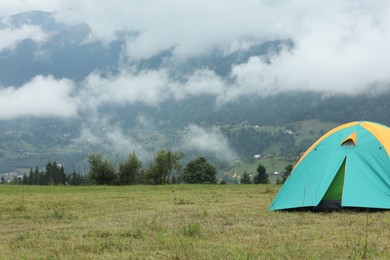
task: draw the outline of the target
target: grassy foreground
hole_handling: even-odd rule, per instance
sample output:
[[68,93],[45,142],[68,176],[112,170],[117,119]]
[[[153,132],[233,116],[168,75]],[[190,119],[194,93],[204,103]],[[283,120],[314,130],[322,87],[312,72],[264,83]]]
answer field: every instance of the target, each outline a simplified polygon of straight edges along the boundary
[[1,185],[0,190],[0,259],[103,259],[144,258],[217,259],[298,259],[319,258],[323,259],[346,258],[369,258],[390,259],[390,212],[367,213],[363,212],[316,213],[308,212],[269,212],[267,208],[280,186],[266,185],[169,185],[164,186],[90,187],[53,187],[17,186]]

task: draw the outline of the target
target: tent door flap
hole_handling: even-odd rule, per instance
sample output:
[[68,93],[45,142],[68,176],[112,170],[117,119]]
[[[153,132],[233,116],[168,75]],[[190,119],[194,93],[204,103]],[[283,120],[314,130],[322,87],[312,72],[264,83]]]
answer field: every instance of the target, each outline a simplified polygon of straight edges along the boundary
[[324,201],[342,201],[343,190],[344,184],[345,173],[346,161],[346,157],[336,174],[334,178],[328,188],[322,199]]

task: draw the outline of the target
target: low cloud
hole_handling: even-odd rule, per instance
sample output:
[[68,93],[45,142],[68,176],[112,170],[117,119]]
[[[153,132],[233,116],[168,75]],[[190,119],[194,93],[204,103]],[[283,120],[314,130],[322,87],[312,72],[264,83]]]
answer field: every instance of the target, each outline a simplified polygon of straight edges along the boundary
[[201,69],[196,71],[188,77],[187,77],[185,82],[175,82],[175,84],[170,84],[170,91],[175,98],[179,100],[187,98],[193,96],[207,95],[218,96],[225,91],[227,85],[224,79],[218,76],[214,71],[207,69]]
[[167,0],[163,2],[154,0],[140,1],[133,0],[129,1],[118,0],[94,5],[89,1],[63,1],[56,16],[58,20],[70,24],[75,24],[83,22],[89,25],[96,38],[106,42],[111,41],[117,37],[119,32],[126,31],[136,33],[137,37],[129,37],[127,43],[127,55],[135,59],[151,57],[163,50],[174,48],[174,55],[179,58],[192,57],[206,54],[220,47],[226,51],[237,45],[237,41],[245,41],[249,38],[270,38],[278,35],[278,29],[274,26],[279,18],[278,11],[279,6],[273,6],[261,1],[249,0],[237,2],[233,0],[216,0],[212,1],[204,0],[193,1]]
[[89,25],[97,38],[109,42],[118,36],[117,31],[133,31],[132,37],[128,37],[124,54],[131,59],[141,59],[150,57],[164,50],[173,49],[173,55],[168,62],[184,61],[192,57],[203,57],[217,51],[226,55],[234,51],[244,49],[268,40],[283,39],[291,39],[294,44],[293,50],[286,48],[279,53],[268,57],[266,61],[254,55],[246,64],[232,64],[232,73],[229,85],[210,71],[201,71],[194,74],[187,84],[167,86],[180,98],[203,92],[217,97],[219,104],[224,104],[241,96],[254,95],[267,95],[285,91],[305,90],[336,94],[340,93],[359,94],[374,90],[378,92],[389,89],[390,78],[387,68],[390,61],[387,48],[390,44],[390,2],[382,0],[367,4],[363,1],[328,1],[314,4],[311,0],[295,1],[261,1],[249,0],[237,2],[232,0],[226,1],[218,0],[210,2],[205,0],[184,2],[178,0],[156,1],[117,1],[112,4],[103,4],[91,9],[89,1],[71,1],[67,4],[75,8],[63,9],[57,13],[59,20],[70,23],[85,22]]
[[131,105],[139,103],[154,107],[158,107],[162,103],[168,100],[181,100],[195,96],[206,95],[218,96],[225,92],[229,86],[225,83],[224,79],[215,74],[213,70],[203,69],[196,71],[183,80],[176,80],[171,78],[168,70],[164,69],[156,70],[145,70],[139,71],[131,70],[127,70],[123,68],[121,72],[116,75],[103,76],[97,72],[90,74],[80,85],[80,90],[78,94],[80,100],[83,100],[82,105],[84,110],[90,110],[95,111],[100,107],[106,105]]
[[19,117],[25,117],[29,116],[36,117],[57,117],[64,118],[77,116],[78,112],[78,100],[71,96],[75,86],[72,81],[65,79],[56,79],[50,76],[49,77],[37,76],[28,83],[18,88],[10,87],[4,88],[0,88],[0,119],[11,119]]
[[29,39],[38,43],[41,43],[47,40],[48,36],[39,26],[31,25],[24,25],[19,28],[8,28],[0,29],[0,52],[1,52],[7,49],[14,49],[17,45],[19,43],[24,40]]
[[138,156],[144,157],[145,156],[145,152],[140,143],[139,143],[131,137],[124,134],[122,129],[118,127],[116,128],[108,129],[106,130],[107,134],[106,133],[107,148],[109,149],[113,149],[113,148],[119,153],[124,155],[128,155],[133,151],[137,151]]
[[61,0],[52,0],[48,1],[36,0],[2,0],[4,1],[0,1],[0,17],[2,17],[10,15],[33,10],[39,10],[43,11],[50,12],[57,10],[60,5]]
[[169,79],[168,74],[164,71],[149,71],[133,72],[124,70],[117,75],[101,76],[97,71],[88,76],[81,84],[81,90],[79,94],[80,98],[84,100],[84,104],[87,108],[95,110],[100,106],[113,104],[122,105],[140,103],[152,106],[157,106],[168,98],[170,86],[175,83]]
[[236,157],[235,153],[230,148],[228,144],[227,139],[217,127],[213,127],[208,129],[203,128],[197,125],[189,125],[187,129],[184,133],[182,138],[182,142],[181,146],[183,150],[188,151],[196,151],[204,153],[209,153],[213,155],[218,159],[222,161],[229,161],[235,159]]
[[91,117],[86,120],[82,127],[80,135],[77,139],[73,140],[73,144],[99,150],[97,151],[105,150],[105,153],[115,158],[125,158],[134,151],[136,151],[138,157],[143,161],[148,161],[151,157],[151,153],[147,150],[133,137],[123,131],[119,124],[114,122],[107,117],[99,115],[91,115]]
[[272,57],[269,63],[264,62],[261,58],[254,57],[246,64],[233,67],[233,74],[237,79],[238,85],[251,89],[258,88],[268,93],[284,91],[305,90],[339,94],[359,94],[369,91],[373,88],[380,90],[390,89],[390,76],[386,69],[390,61],[390,55],[387,55],[387,47],[390,43],[390,18],[388,13],[383,17],[378,17],[378,13],[373,14],[365,12],[359,9],[344,14],[339,12],[327,14],[327,22],[323,19],[312,19],[308,22],[313,23],[303,32],[294,35],[294,49],[290,50],[286,49],[279,54]]
[[[323,93],[356,95],[371,92],[379,93],[389,90],[390,76],[388,72],[390,37],[390,2],[382,0],[369,3],[354,0],[340,1],[332,0],[319,3],[310,0],[296,1],[283,0],[269,1],[246,0],[238,2],[233,0],[193,1],[166,0],[130,1],[117,0],[96,5],[89,0],[54,1],[50,6],[41,6],[43,10],[56,10],[56,19],[68,24],[87,23],[95,37],[107,43],[122,37],[128,37],[121,53],[135,65],[135,60],[150,57],[164,50],[171,49],[174,56],[167,57],[163,67],[139,71],[122,63],[115,75],[100,71],[93,72],[75,87],[72,81],[39,76],[20,88],[6,87],[0,91],[0,108],[11,107],[0,112],[0,119],[24,116],[72,116],[87,111],[93,113],[106,105],[142,104],[157,107],[168,100],[181,100],[195,96],[206,95],[215,96],[216,106],[222,106],[244,96],[265,96],[288,91],[315,91]],[[231,63],[231,73],[224,78],[209,68],[201,68],[185,78],[171,78],[173,68],[186,62],[188,58],[201,58],[211,53],[225,55],[238,50],[244,50],[253,45],[276,39],[289,39],[294,44],[276,53],[270,53],[265,57],[254,55],[241,64]],[[38,42],[44,41],[46,36],[39,27],[26,25],[16,29],[0,29],[0,50],[13,47],[23,39],[30,38]],[[56,100],[63,110],[47,109],[50,105],[48,100]],[[27,95],[42,100],[31,105],[25,101]],[[0,3],[0,7],[20,6],[23,1],[15,1],[15,5]],[[49,56],[44,51],[36,53],[37,58],[45,59]],[[47,83],[54,84],[50,88]]]

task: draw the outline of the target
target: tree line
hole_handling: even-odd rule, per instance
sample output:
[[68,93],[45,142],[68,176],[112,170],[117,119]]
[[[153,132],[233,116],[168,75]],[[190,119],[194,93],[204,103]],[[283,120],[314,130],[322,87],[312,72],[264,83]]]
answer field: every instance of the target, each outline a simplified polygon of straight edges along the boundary
[[[260,164],[259,165],[256,170],[256,174],[252,180],[249,174],[245,171],[241,179],[240,183],[243,184],[269,184],[269,178],[267,173],[266,172],[266,167]],[[293,165],[287,165],[281,175],[281,179],[277,178],[276,184],[284,184],[293,169]]]
[[56,162],[49,161],[43,170],[39,170],[37,166],[34,171],[31,167],[30,172],[22,177],[16,177],[12,182],[13,184],[34,185],[119,185],[145,184],[158,185],[172,183],[185,183],[214,184],[218,182],[216,176],[217,170],[205,157],[199,157],[189,162],[183,167],[181,160],[184,155],[182,152],[177,152],[169,150],[159,150],[156,154],[153,160],[147,168],[143,168],[142,163],[134,152],[129,155],[127,159],[119,163],[118,171],[111,162],[106,160],[99,154],[92,154],[88,157],[89,169],[88,173],[84,175],[74,171],[70,174],[65,174],[64,167]]
[[[112,162],[104,159],[100,154],[92,154],[88,157],[89,169],[88,174],[81,174],[74,171],[70,174],[66,174],[63,166],[54,161],[54,162],[49,161],[45,166],[44,170],[40,170],[36,167],[22,177],[16,177],[12,182],[13,184],[32,185],[123,185],[146,184],[154,185],[183,183],[194,184],[217,184],[217,169],[204,157],[199,157],[190,161],[183,167],[181,160],[184,155],[183,153],[169,150],[160,150],[156,154],[153,160],[147,168],[143,168],[142,163],[137,156],[135,152],[131,153],[126,160],[120,162],[117,171]],[[242,184],[270,184],[269,179],[264,166],[260,164],[256,170],[256,174],[252,179],[248,173],[244,172],[240,182]],[[278,183],[284,183],[292,169],[292,165],[288,165],[282,175],[282,180]]]
[[34,170],[31,168],[29,173],[25,174],[21,177],[16,177],[12,180],[12,184],[33,185],[85,185],[90,184],[88,177],[74,171],[70,174],[66,174],[63,166],[54,161],[54,162],[49,161],[45,166],[44,170],[40,170],[36,166]]

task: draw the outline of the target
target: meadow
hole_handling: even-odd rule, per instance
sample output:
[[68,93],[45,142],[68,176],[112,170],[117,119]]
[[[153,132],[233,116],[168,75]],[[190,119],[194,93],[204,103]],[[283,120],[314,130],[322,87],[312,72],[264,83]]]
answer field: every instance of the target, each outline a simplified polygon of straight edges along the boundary
[[390,259],[390,211],[381,212],[347,211],[326,213],[302,212],[269,212],[268,207],[280,186],[270,185],[188,185],[132,186],[117,187],[109,186],[89,186],[81,187],[59,186],[22,186],[0,185],[0,259],[336,259],[360,259],[367,258]]

